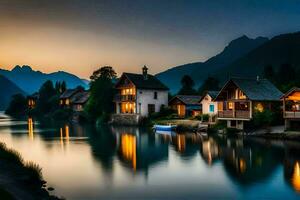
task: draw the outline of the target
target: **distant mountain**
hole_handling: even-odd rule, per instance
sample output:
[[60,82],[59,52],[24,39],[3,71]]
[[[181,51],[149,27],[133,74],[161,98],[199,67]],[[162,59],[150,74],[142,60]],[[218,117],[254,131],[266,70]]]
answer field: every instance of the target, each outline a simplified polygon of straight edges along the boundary
[[273,65],[274,69],[278,68],[281,64],[290,64],[300,70],[300,32],[296,32],[298,33],[293,33],[280,35],[273,38],[267,42],[255,49],[254,49],[247,54],[241,57],[231,64],[219,71],[216,71],[215,76],[222,80],[225,77],[229,75],[232,76],[250,76],[254,77],[262,74],[263,68],[267,65]]
[[13,82],[19,87],[27,93],[30,94],[35,92],[38,91],[41,86],[45,81],[50,80],[54,83],[58,81],[65,81],[67,85],[68,88],[74,88],[80,85],[86,88],[88,87],[88,85],[78,77],[72,74],[61,71],[56,72],[48,74],[40,72],[41,71],[35,71],[29,66],[22,66],[22,67],[17,65],[17,66],[10,71],[11,70],[8,70],[0,69],[0,75],[4,76]]
[[180,87],[180,81],[183,75],[187,74],[191,76],[195,82],[198,87],[209,75],[213,75],[215,71],[219,70],[227,66],[239,58],[246,55],[247,53],[268,41],[268,38],[260,37],[254,39],[248,38],[247,36],[243,36],[232,41],[226,46],[222,52],[204,62],[199,62],[187,64],[175,67],[160,73],[155,76],[159,79],[164,83],[170,88],[172,93],[177,92]]
[[5,110],[8,105],[10,101],[12,96],[19,93],[25,95],[25,92],[22,90],[12,82],[4,76],[0,75],[0,111],[1,111]]

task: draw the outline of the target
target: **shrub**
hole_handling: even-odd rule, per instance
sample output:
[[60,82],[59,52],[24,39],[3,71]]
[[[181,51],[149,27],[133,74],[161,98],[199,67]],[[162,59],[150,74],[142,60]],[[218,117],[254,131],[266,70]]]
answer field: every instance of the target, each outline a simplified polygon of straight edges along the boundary
[[275,118],[275,113],[270,110],[265,110],[261,112],[258,112],[258,111],[253,114],[253,117],[252,122],[255,127],[267,127],[271,125],[272,125],[273,122]]
[[196,119],[200,120],[204,122],[208,122],[209,121],[209,117],[211,117],[207,114],[203,114],[196,116]]

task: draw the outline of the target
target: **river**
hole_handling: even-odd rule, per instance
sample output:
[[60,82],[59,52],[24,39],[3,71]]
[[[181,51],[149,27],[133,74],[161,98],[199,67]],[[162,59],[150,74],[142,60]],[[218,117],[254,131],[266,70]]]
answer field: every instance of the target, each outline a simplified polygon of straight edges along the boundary
[[38,122],[31,118],[23,121],[15,120],[1,114],[0,119],[0,140],[21,153],[25,160],[34,161],[42,167],[43,175],[49,186],[56,188],[53,194],[70,199],[195,199],[203,198],[207,199],[231,199],[235,198],[246,199],[295,199],[300,198],[300,143],[296,142],[273,141],[255,138],[230,138],[218,135],[214,136],[205,136],[197,134],[155,133],[146,129],[125,127],[112,127],[106,126],[97,128],[87,125],[73,125],[69,124],[53,125]]

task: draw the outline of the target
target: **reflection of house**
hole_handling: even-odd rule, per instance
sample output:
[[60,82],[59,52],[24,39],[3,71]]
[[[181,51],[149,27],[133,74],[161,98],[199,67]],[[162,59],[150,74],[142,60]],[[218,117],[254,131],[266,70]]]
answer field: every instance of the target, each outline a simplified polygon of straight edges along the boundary
[[154,76],[147,73],[147,68],[145,65],[143,69],[143,74],[123,73],[121,77],[115,86],[118,92],[114,99],[116,111],[115,112],[117,117],[124,116],[127,118],[138,116],[147,116],[152,113],[159,112],[162,106],[167,106],[168,102],[168,88],[163,84]]
[[27,97],[27,100],[28,108],[31,109],[35,108],[37,101],[39,97],[39,94],[37,93],[35,93]]
[[216,160],[219,159],[219,147],[216,141],[211,137],[206,140],[202,141],[202,149],[201,153],[205,161],[210,165]]
[[283,116],[285,120],[285,128],[287,129],[295,127],[298,125],[300,128],[299,123],[300,125],[300,88],[292,88],[292,89],[282,96],[281,98],[283,101]]
[[[134,171],[142,170],[143,171],[147,171],[150,165],[152,165],[160,161],[165,160],[168,156],[168,145],[161,140],[156,135],[152,134],[143,133],[141,129],[133,129],[125,127],[123,128],[113,128],[116,135],[120,159],[130,166]],[[123,132],[125,131],[132,131],[130,132]]]
[[82,111],[84,106],[88,100],[89,96],[89,92],[80,87],[79,87],[75,89],[67,89],[60,97],[60,104],[62,107],[71,108],[75,111]]
[[215,99],[218,103],[218,120],[227,120],[227,127],[232,127],[240,129],[243,129],[245,121],[251,120],[255,111],[261,112],[265,109],[271,109],[273,104],[280,101],[280,98],[282,94],[272,83],[267,80],[263,79],[232,78],[227,82],[221,90]]
[[195,116],[200,114],[200,104],[199,102],[201,97],[200,96],[182,95],[178,95],[174,97],[169,101],[169,106],[176,111],[179,117],[191,116]]

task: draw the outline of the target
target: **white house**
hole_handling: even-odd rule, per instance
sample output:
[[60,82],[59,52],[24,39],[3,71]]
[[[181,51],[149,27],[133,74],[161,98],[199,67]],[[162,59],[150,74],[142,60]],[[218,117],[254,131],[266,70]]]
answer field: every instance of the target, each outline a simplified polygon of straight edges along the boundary
[[208,91],[206,92],[205,92],[200,100],[200,104],[202,105],[202,114],[216,115],[218,111],[218,103],[212,100],[218,95],[218,92],[220,91]]
[[143,117],[150,116],[148,115],[155,112],[159,112],[162,106],[168,106],[168,88],[154,76],[147,73],[148,69],[144,65],[142,74],[124,73],[122,75],[114,87],[118,90],[114,100],[115,104],[115,114],[113,117],[113,121],[119,120],[128,121],[133,118],[137,121],[141,116]]

